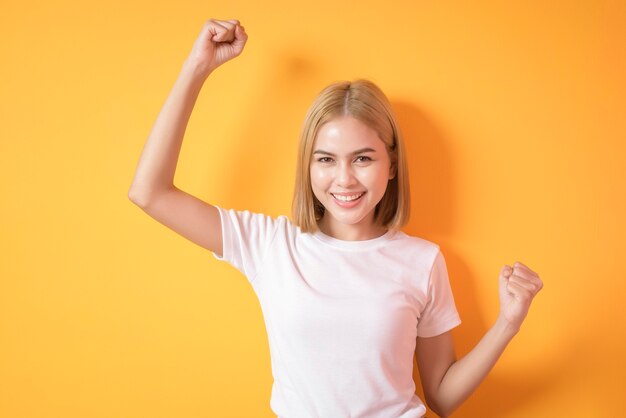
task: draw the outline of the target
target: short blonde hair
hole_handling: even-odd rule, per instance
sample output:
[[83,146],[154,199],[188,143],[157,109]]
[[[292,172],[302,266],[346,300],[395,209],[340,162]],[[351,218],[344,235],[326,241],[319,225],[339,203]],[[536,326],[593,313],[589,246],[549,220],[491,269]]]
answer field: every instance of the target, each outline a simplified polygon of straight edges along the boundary
[[311,185],[310,168],[314,142],[322,125],[335,118],[343,116],[350,116],[362,122],[377,132],[380,139],[385,143],[395,175],[388,183],[385,194],[375,208],[374,223],[390,229],[398,230],[408,222],[410,211],[410,190],[404,143],[389,101],[380,88],[370,80],[358,79],[352,81],[340,81],[332,83],[321,91],[308,110],[302,127],[298,152],[295,187],[292,204],[292,213],[293,223],[301,228],[301,232],[314,232],[318,230],[317,221],[321,219],[326,209],[314,195]]

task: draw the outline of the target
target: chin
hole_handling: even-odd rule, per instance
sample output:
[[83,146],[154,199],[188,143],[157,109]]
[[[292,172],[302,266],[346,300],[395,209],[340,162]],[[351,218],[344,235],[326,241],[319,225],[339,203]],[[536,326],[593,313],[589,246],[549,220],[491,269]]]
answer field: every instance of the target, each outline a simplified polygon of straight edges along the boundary
[[355,225],[361,223],[366,217],[366,215],[351,216],[347,216],[343,215],[335,214],[327,210],[326,213],[333,217],[334,220],[342,224],[349,225]]

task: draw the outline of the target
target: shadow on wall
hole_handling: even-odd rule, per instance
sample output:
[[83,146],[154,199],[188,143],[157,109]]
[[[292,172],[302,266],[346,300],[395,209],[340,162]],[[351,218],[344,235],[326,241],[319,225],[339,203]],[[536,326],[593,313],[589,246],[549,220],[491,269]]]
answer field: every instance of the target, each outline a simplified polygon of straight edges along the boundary
[[453,211],[456,204],[454,200],[456,186],[453,182],[453,175],[455,167],[451,164],[450,152],[446,149],[446,143],[441,135],[423,112],[407,102],[395,101],[390,98],[392,107],[396,115],[400,130],[404,138],[410,175],[411,201],[411,213],[410,222],[405,229],[409,233],[420,234],[428,236],[439,235],[450,235],[455,229]]
[[[424,113],[409,103],[391,100],[405,141],[410,172],[411,200],[411,220],[405,229],[407,233],[427,238],[435,236],[451,236],[455,229],[453,211],[456,205],[457,187],[453,180],[454,167],[445,139]],[[541,368],[525,370],[523,375],[512,375],[506,376],[490,374],[464,404],[456,411],[455,416],[475,417],[480,416],[503,416],[508,412],[515,411],[528,402],[536,402],[565,379],[574,378],[574,376],[566,377],[571,364],[577,364],[576,356],[572,350],[568,355],[552,359],[541,358]],[[444,252],[457,307],[463,323],[453,331],[457,355],[459,359],[474,347],[492,324],[478,315],[475,308],[478,299],[475,281],[469,268],[459,256],[446,248]],[[415,358],[413,376],[416,386],[416,393],[425,401]],[[519,343],[525,333],[523,328],[510,344]],[[502,357],[506,356],[506,349]],[[498,297],[496,292],[493,297]]]
[[310,80],[316,78],[320,70],[316,63],[322,61],[314,59],[314,53],[301,46],[298,50],[286,49],[275,52],[267,61],[271,66],[271,72],[263,68],[256,70],[259,74],[257,82],[258,87],[250,94],[254,96],[249,107],[243,107],[239,110],[241,122],[232,140],[237,143],[232,155],[223,157],[233,162],[229,173],[222,173],[229,183],[220,199],[226,206],[242,210],[246,209],[274,216],[281,214],[290,215],[291,201],[295,177],[296,159],[300,130],[306,111],[317,91],[303,91],[303,86],[310,85]]

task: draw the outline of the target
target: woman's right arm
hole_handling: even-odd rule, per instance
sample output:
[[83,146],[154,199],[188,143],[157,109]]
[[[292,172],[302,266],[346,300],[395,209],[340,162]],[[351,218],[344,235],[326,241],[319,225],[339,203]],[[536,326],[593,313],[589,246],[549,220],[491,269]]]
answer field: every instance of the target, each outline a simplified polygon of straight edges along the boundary
[[130,200],[141,208],[149,215],[161,223],[193,242],[221,256],[222,251],[221,221],[217,208],[177,188],[173,183],[177,163],[186,127],[200,91],[206,79],[218,66],[240,54],[247,40],[247,34],[237,20],[220,20],[210,19],[204,25],[200,34],[196,40],[189,56],[185,61],[178,77],[157,118],[142,152],[128,195]]

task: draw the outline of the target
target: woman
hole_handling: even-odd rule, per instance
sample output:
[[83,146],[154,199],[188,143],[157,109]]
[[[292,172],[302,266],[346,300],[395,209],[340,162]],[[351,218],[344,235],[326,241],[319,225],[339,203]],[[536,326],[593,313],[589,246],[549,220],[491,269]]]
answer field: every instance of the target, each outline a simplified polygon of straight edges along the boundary
[[367,79],[333,83],[321,92],[306,115],[301,137],[291,222],[285,215],[274,218],[256,212],[228,210],[204,202],[174,187],[173,179],[185,128],[204,80],[219,66],[242,53],[248,37],[238,20],[210,20],[205,23],[158,118],[141,156],[128,197],[149,215],[239,269],[251,283],[259,299],[268,332],[274,381],[270,406],[280,418],[323,417],[423,417],[426,410],[412,379],[412,358],[416,356],[427,404],[440,416],[449,416],[482,382],[525,319],[531,301],[543,285],[537,274],[521,263],[503,267],[500,274],[500,313],[495,323],[471,352],[457,361],[450,330],[460,324],[449,282],[445,260],[437,244],[401,232],[409,217],[409,188],[404,145],[390,106],[382,91]]

